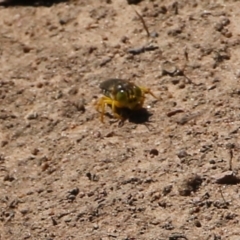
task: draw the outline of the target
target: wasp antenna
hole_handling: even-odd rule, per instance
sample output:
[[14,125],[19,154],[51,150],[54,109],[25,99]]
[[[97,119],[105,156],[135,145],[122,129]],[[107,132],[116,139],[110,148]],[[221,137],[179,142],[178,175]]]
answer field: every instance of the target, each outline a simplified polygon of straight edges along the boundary
[[143,18],[138,12],[134,9],[135,12],[141,21],[145,30],[147,34],[148,39],[150,36],[150,34],[147,26],[144,19]]

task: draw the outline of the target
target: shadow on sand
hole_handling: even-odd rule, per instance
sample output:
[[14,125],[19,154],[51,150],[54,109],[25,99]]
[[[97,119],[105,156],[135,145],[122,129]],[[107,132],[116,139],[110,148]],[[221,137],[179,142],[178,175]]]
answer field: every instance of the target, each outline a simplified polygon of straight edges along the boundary
[[[150,121],[149,119],[152,115],[152,113],[150,113],[146,110],[148,109],[143,108],[136,110],[131,110],[123,108],[119,109],[117,109],[117,113],[124,118],[122,119],[124,120],[117,120],[113,122],[119,121],[118,122],[118,126],[121,127],[123,126],[126,120],[127,120],[132,123],[138,124],[142,124],[147,126],[149,128]],[[110,113],[106,113],[107,116],[113,119],[113,117]]]
[[34,6],[32,7],[44,6],[49,7],[53,5],[53,4],[57,4],[63,2],[68,2],[68,0],[0,0],[0,6],[10,7],[21,6]]

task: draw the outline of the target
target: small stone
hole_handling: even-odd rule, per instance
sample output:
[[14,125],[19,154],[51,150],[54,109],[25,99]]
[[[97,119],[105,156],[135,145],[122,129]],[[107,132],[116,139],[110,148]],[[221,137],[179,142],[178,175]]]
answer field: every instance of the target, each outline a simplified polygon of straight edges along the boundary
[[29,53],[31,51],[31,47],[25,45],[24,47],[23,45],[23,52],[25,53]]
[[3,181],[7,181],[12,182],[14,179],[15,181],[15,178],[9,174],[8,174],[4,176]]
[[232,36],[232,34],[229,30],[225,29],[227,30],[224,29],[220,32],[227,38],[231,38]]
[[234,143],[227,143],[226,146],[227,149],[234,149],[236,147]]
[[223,27],[222,23],[218,23],[214,26],[215,30],[216,30],[220,32],[221,30],[222,32],[224,25]]
[[71,194],[67,196],[67,199],[71,201],[74,201],[76,197],[77,196]]
[[180,159],[183,158],[187,157],[189,155],[186,151],[182,149],[183,150],[180,150],[177,154],[177,155]]
[[85,193],[84,192],[80,192],[79,194],[79,198],[83,198],[85,195]]
[[151,32],[150,35],[152,38],[156,38],[160,35],[156,32]]
[[1,143],[1,147],[3,147],[7,145],[8,143],[8,141],[7,140],[3,140]]
[[165,76],[163,75],[168,75],[172,76],[177,72],[177,68],[176,67],[173,63],[169,61],[166,61],[162,63],[162,75]]
[[42,82],[38,82],[36,85],[37,88],[42,88],[43,87],[43,83]]
[[221,21],[221,24],[224,26],[226,26],[230,24],[230,20],[229,19],[224,17]]
[[59,23],[60,25],[64,25],[68,23],[69,19],[65,18],[61,18],[60,20],[59,18]]
[[45,171],[50,167],[48,163],[43,163],[43,166],[42,164],[41,168],[43,172]]
[[199,220],[195,220],[194,223],[195,226],[197,227],[201,227],[202,226]]
[[101,132],[99,131],[95,132],[94,132],[93,136],[96,138],[100,138],[101,136]]
[[160,207],[165,208],[167,207],[167,203],[164,201],[159,201],[158,204]]
[[157,149],[151,149],[149,153],[150,153],[151,156],[158,156],[159,152]]
[[173,36],[174,37],[182,33],[182,29],[177,27],[177,28],[170,29],[167,33],[169,36]]
[[172,233],[171,237],[170,235],[168,239],[168,240],[172,240],[183,239],[187,239],[187,238],[184,234],[178,233]]
[[81,100],[78,100],[74,102],[73,103],[77,110],[81,112],[85,112],[84,100],[83,99],[79,99]]
[[181,79],[175,79],[175,78],[170,81],[175,85],[179,84],[180,80]]
[[65,216],[67,217],[63,217],[63,221],[67,223],[71,222],[72,220],[73,219],[69,216]]
[[165,6],[161,6],[159,10],[159,13],[164,14],[168,13],[167,12],[167,7]]
[[69,95],[76,95],[78,92],[78,88],[79,87],[75,86],[73,87],[68,91]]
[[128,4],[137,4],[141,2],[143,0],[127,0]]
[[31,151],[32,155],[36,156],[39,152],[39,149],[35,148]]
[[125,36],[121,37],[120,41],[123,43],[127,43],[129,40],[129,38]]
[[179,84],[178,88],[179,86],[179,89],[184,89],[186,87],[185,83],[180,83],[182,84]]
[[99,225],[95,223],[93,226],[93,229],[96,230],[99,228]]
[[222,184],[236,184],[240,183],[240,177],[236,176],[233,171],[227,171],[216,175],[213,177],[215,182],[215,183]]
[[24,208],[19,210],[20,211],[22,215],[26,215],[29,211],[29,209],[28,208]]
[[160,224],[160,221],[157,219],[155,219],[151,221],[150,224],[151,224],[156,226]]
[[31,113],[27,114],[26,118],[29,120],[33,120],[38,118],[38,113],[36,112],[29,112]]
[[53,217],[51,217],[52,222],[53,226],[56,226],[58,224],[55,218]]
[[206,89],[209,91],[214,89],[218,86],[214,84],[210,86]]
[[70,194],[74,195],[74,196],[78,195],[79,191],[79,187],[78,189],[77,187],[73,189],[68,192]]
[[132,48],[128,49],[128,53],[135,55],[137,55],[144,52],[145,51],[144,47],[134,47],[136,48]]
[[91,191],[87,193],[87,196],[90,197],[94,195],[94,191]]
[[112,60],[112,58],[110,57],[106,57],[104,58],[100,61],[99,66],[102,67],[104,66]]
[[92,179],[92,175],[89,171],[87,174],[86,172],[86,176],[90,181]]
[[171,192],[172,190],[172,185],[169,185],[164,187],[162,192],[164,196],[165,196]]

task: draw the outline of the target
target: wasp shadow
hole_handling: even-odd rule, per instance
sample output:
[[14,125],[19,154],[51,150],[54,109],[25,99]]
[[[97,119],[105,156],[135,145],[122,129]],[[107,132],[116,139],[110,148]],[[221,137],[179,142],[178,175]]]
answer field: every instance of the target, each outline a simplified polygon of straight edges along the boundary
[[137,124],[141,124],[146,123],[151,121],[149,119],[153,114],[147,111],[147,109],[143,108],[141,108],[141,109],[133,111],[130,112],[132,113],[130,113],[128,118],[129,122],[131,122]]
[[130,122],[137,124],[143,124],[149,122],[149,119],[152,115],[152,113],[150,113],[146,110],[148,109],[143,108],[136,110],[131,110],[127,108],[123,108],[119,109],[120,108],[116,109],[118,114],[124,118],[124,119],[129,121]]
[[0,6],[8,7],[21,6],[31,6],[35,7],[42,6],[49,7],[53,5],[53,4],[57,4],[63,2],[67,2],[70,0],[0,0]]

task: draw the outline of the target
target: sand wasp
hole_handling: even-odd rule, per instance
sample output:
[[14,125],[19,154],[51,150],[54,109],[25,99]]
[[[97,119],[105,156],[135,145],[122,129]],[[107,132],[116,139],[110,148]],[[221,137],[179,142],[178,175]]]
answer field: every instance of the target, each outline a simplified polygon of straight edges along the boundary
[[112,110],[114,117],[123,120],[125,119],[121,113],[121,109],[125,109],[133,111],[137,110],[142,108],[144,103],[145,98],[145,94],[150,94],[155,98],[159,100],[159,98],[154,95],[149,88],[141,87],[138,86],[133,83],[126,80],[118,79],[109,79],[104,81],[100,84],[100,88],[104,96],[101,97],[96,104],[97,111],[101,113],[101,121],[103,122],[104,118],[105,110],[106,105],[110,106]]

